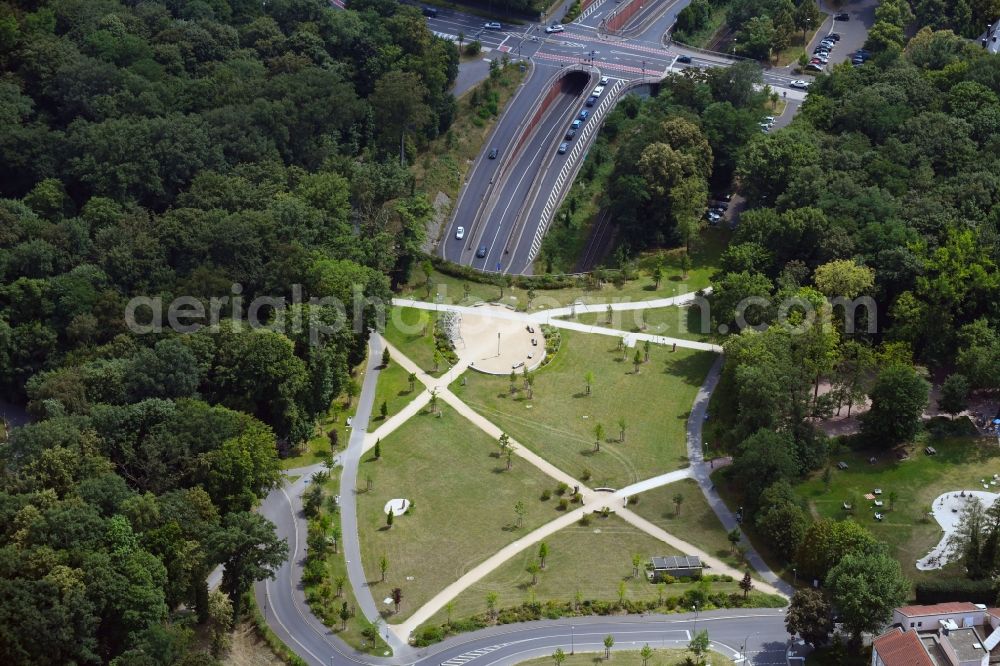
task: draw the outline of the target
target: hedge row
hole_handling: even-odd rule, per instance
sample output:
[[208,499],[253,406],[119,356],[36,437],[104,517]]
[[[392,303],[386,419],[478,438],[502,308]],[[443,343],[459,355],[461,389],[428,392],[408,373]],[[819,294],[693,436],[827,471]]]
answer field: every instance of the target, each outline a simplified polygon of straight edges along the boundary
[[963,578],[943,578],[917,583],[916,588],[916,601],[920,604],[931,604],[960,601],[990,605],[994,605],[998,596],[998,587],[996,582],[991,580],[971,580]]

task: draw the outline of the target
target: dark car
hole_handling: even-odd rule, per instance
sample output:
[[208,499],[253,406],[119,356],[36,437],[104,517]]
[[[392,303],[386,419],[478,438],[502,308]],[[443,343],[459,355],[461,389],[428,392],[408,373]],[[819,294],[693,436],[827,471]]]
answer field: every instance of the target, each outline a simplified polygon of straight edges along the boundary
[[585,110],[582,110],[579,114],[578,119],[582,121],[585,121],[589,116],[589,111]]
[[850,17],[848,13],[844,12],[841,12],[836,14],[834,18],[838,21],[846,21],[850,20]]
[[598,98],[595,96],[590,96],[587,100],[585,104],[588,107],[593,107],[596,102],[597,102]]
[[437,17],[438,13],[438,9],[431,7],[422,7],[422,12],[424,16],[431,17]]
[[688,55],[682,55],[678,57],[677,62],[680,63],[688,64],[692,63],[692,58]]
[[839,42],[842,36],[838,33],[830,33],[826,38],[831,39],[835,41],[835,42]]
[[487,250],[487,246],[485,245],[480,245],[476,253],[476,257],[480,258],[484,258],[486,256]]
[[577,131],[575,129],[571,129],[566,132],[564,139],[568,141],[568,140],[572,140],[576,135]]
[[498,148],[493,148],[489,153],[489,159],[495,159],[498,155]]

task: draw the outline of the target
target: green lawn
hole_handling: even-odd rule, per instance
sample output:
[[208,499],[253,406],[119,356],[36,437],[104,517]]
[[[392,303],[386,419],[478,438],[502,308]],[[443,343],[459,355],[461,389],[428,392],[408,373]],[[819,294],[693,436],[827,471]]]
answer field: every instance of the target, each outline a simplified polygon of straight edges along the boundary
[[[654,647],[653,655],[648,661],[644,661],[639,651],[612,651],[611,661],[606,662],[602,648],[587,644],[586,650],[598,649],[598,652],[587,652],[578,648],[575,655],[567,654],[562,666],[593,666],[600,664],[607,663],[611,666],[683,666],[687,657],[692,654],[682,649],[667,649]],[[712,652],[707,661],[714,666],[732,666],[733,662],[719,653]],[[551,657],[545,657],[521,662],[520,666],[550,666],[554,663]],[[627,640],[627,636],[620,639]]]
[[[543,489],[555,487],[553,481],[529,464],[515,457],[512,471],[505,471],[505,463],[492,455],[498,450],[494,441],[446,406],[440,419],[424,410],[381,442],[382,459],[375,461],[370,455],[363,459],[359,472],[359,489],[365,489],[368,476],[372,481],[372,489],[358,494],[358,517],[364,566],[380,608],[393,588],[400,587],[404,598],[399,613],[388,620],[401,621],[451,582],[507,544],[559,515],[553,500],[543,503],[539,498]],[[396,517],[392,529],[386,529],[385,502],[395,498],[405,498],[414,503],[410,514]],[[522,500],[527,510],[522,528],[515,528],[514,504]],[[384,555],[390,563],[385,582],[380,582],[379,559]]]
[[389,342],[407,357],[427,372],[438,377],[447,370],[447,363],[442,361],[438,368],[438,372],[433,373],[435,348],[434,331],[435,312],[413,308],[394,307],[387,313],[385,328],[382,334]]
[[[653,556],[682,554],[612,514],[607,520],[596,516],[587,528],[578,524],[565,528],[544,540],[549,549],[545,570],[538,574],[537,584],[531,585],[532,575],[525,570],[529,564],[538,562],[538,546],[526,549],[455,598],[452,618],[457,619],[487,612],[486,596],[490,591],[498,594],[498,608],[512,607],[529,600],[532,593],[538,602],[555,601],[573,601],[578,591],[582,600],[618,601],[619,582],[625,582],[627,600],[657,600],[660,594],[657,585],[648,582],[642,569],[638,578],[633,578],[632,557],[641,554],[644,562]],[[693,587],[692,583],[674,583],[665,586],[664,597],[679,596]],[[713,591],[739,592],[738,583],[711,583]],[[447,622],[447,613],[442,609],[430,621],[433,625]]]
[[[581,479],[585,470],[591,471],[591,487],[617,487],[687,465],[685,431],[687,415],[698,389],[714,359],[713,353],[652,346],[649,362],[641,365],[639,375],[633,374],[632,349],[623,363],[621,352],[616,351],[617,338],[562,331],[562,347],[550,363],[536,372],[532,401],[521,391],[511,397],[508,378],[468,372],[466,387],[456,380],[450,388],[480,413],[559,468]],[[605,432],[599,452],[594,453],[595,424],[602,424]],[[625,442],[620,444],[618,422],[623,417],[627,420]],[[594,376],[591,395],[587,395],[584,377],[589,370]]]
[[[658,526],[742,571],[743,566],[733,553],[726,531],[707,502],[696,481],[690,478],[638,494],[639,504],[632,506],[632,510]],[[683,497],[678,514],[673,499],[678,493]]]
[[[637,277],[620,286],[606,282],[601,289],[588,289],[581,278],[577,286],[557,289],[536,289],[531,311],[569,305],[577,300],[587,303],[613,301],[641,301],[667,297],[699,290],[710,285],[710,276],[718,270],[718,260],[728,243],[731,233],[728,229],[705,228],[692,250],[692,265],[686,280],[682,279],[681,257],[683,249],[654,252],[639,258],[637,264],[644,269],[638,271]],[[430,296],[426,286],[426,275],[418,268],[413,273],[410,283],[401,288],[399,296],[432,301],[439,293],[443,303],[460,304],[500,300],[500,286],[457,278],[432,270]],[[504,288],[502,301],[523,310],[527,307],[527,290],[516,286],[510,289]],[[664,275],[658,290],[647,268],[654,263],[664,264]],[[467,297],[463,285],[468,285],[469,291]]]
[[[927,456],[922,450],[911,452],[909,460],[899,461],[889,453],[865,451],[836,454],[831,460],[832,468],[830,487],[827,491],[820,471],[796,488],[798,494],[807,501],[812,515],[836,519],[846,518],[848,514],[843,508],[843,501],[857,502],[861,508],[854,517],[881,540],[889,544],[909,578],[916,580],[941,576],[941,572],[922,573],[916,570],[915,562],[926,554],[939,540],[942,533],[936,521],[928,515],[933,499],[944,492],[971,489],[983,490],[981,480],[1000,472],[1000,450],[993,439],[949,438],[930,442],[939,453],[935,456]],[[863,497],[877,487],[883,490],[882,498],[888,507],[888,494],[893,491],[898,495],[892,511],[884,511],[885,519],[880,522],[875,520],[872,503]],[[836,469],[835,463],[845,461],[850,466],[844,471]],[[873,465],[867,461],[873,455],[878,455],[878,462]],[[991,491],[1000,492],[997,486],[991,486]]]
[[378,379],[371,420],[374,428],[381,424],[382,420],[380,409],[383,402],[387,403],[388,418],[397,413],[422,391],[424,387],[419,381],[415,381],[412,392],[408,379],[409,373],[396,362],[391,361],[388,367],[381,370]]
[[630,332],[642,332],[665,336],[711,343],[716,336],[711,335],[711,321],[703,322],[700,307],[669,307],[642,310],[620,311],[612,311],[610,321],[606,312],[578,314],[575,318],[566,317],[582,323],[607,327]]

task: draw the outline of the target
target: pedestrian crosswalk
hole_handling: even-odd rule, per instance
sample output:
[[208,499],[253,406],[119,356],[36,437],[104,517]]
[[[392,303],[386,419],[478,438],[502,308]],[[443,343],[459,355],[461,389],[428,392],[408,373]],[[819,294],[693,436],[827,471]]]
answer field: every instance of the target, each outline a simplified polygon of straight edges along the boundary
[[585,11],[578,17],[572,22],[579,24],[591,15],[601,7],[607,0],[597,0],[590,5],[589,5]]
[[490,653],[513,644],[508,642],[479,649],[465,653],[442,662],[440,666],[461,666],[479,657]]

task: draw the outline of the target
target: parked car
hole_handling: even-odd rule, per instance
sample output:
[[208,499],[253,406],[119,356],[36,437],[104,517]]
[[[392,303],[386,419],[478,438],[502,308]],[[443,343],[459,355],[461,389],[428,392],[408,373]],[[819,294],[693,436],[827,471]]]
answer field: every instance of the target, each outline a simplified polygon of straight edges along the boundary
[[465,232],[464,227],[460,226],[456,229],[455,239],[461,240],[464,238]]
[[585,110],[581,110],[580,115],[579,113],[578,119],[581,121],[585,121],[589,116],[589,111]]
[[834,15],[836,16],[833,18],[838,21],[846,21],[850,20],[850,15],[846,12],[841,12]]
[[437,9],[432,7],[428,7],[424,6],[426,7],[422,7],[422,12],[424,16],[431,17],[436,17],[438,13]]
[[564,154],[567,152],[569,144],[566,142],[564,142],[559,145],[558,152],[560,154]]
[[590,96],[587,100],[585,104],[588,107],[593,107],[596,102],[598,101],[598,97],[594,96]]
[[476,258],[484,258],[487,253],[487,247],[485,244],[478,247],[476,254]]
[[561,24],[556,23],[549,26],[545,28],[545,32],[549,34],[563,32],[566,28]]
[[491,30],[502,30],[502,25],[498,22],[486,22],[484,25],[484,29]]
[[[824,70],[824,66],[822,63],[814,62],[810,62],[804,69],[811,71],[819,72]],[[799,87],[794,85],[791,87]]]
[[692,63],[692,59],[690,56],[686,55],[682,55],[677,58],[677,62],[680,63],[688,64]]
[[490,158],[488,159],[496,159],[498,155],[498,148],[493,148],[489,153],[488,157]]
[[571,129],[566,132],[564,139],[568,141],[573,139],[576,135],[577,131],[575,129]]
[[842,36],[838,33],[833,32],[828,35],[827,38],[830,39],[834,40],[835,42],[839,42]]
[[809,82],[802,80],[794,80],[789,83],[790,87],[798,89],[805,89],[809,87]]

